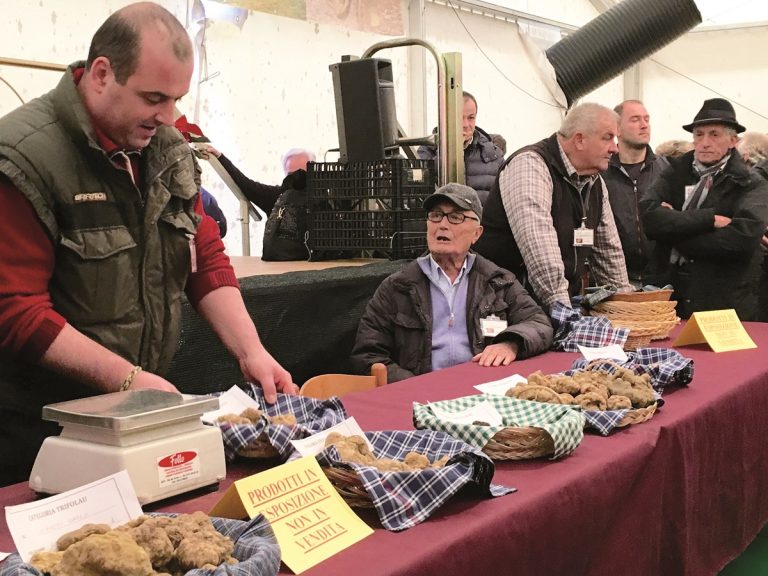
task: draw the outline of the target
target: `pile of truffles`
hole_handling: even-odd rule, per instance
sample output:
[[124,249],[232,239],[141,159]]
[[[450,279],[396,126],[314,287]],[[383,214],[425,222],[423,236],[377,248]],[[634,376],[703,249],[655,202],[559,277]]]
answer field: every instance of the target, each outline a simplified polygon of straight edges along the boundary
[[105,524],[86,524],[79,529],[61,536],[57,541],[57,551],[38,552],[31,557],[30,564],[42,572],[53,576],[177,576],[196,568],[214,569],[223,563],[235,564],[239,561],[231,556],[234,549],[233,541],[216,530],[207,515],[201,512],[176,517],[160,516],[141,516],[114,529]]
[[238,425],[247,424],[256,424],[264,415],[270,424],[275,425],[285,425],[292,426],[298,424],[295,415],[289,413],[270,416],[255,408],[248,408],[239,414],[230,413],[222,415],[217,418],[217,423],[225,423]]
[[655,394],[651,385],[651,378],[649,374],[637,375],[631,370],[621,367],[612,373],[601,371],[588,371],[577,372],[570,376],[559,374],[545,375],[541,371],[537,371],[528,376],[527,384],[520,384],[506,391],[506,395],[520,399],[559,404],[579,405],[585,410],[595,411],[644,408],[656,402]]
[[450,458],[446,455],[431,463],[425,455],[415,452],[408,452],[403,461],[399,461],[385,458],[375,458],[364,438],[358,435],[345,436],[337,432],[332,432],[326,437],[325,446],[335,446],[342,461],[374,467],[383,472],[404,472],[420,470],[428,468],[443,468]]

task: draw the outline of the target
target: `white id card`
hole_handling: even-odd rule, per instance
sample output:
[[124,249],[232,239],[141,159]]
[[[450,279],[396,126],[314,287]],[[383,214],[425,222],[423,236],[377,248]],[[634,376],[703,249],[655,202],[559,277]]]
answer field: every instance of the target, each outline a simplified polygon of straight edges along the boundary
[[595,230],[583,227],[574,229],[574,246],[579,247],[579,246],[590,247],[594,245],[594,231]]
[[499,319],[496,315],[491,315],[487,317],[479,319],[483,337],[494,337],[506,329],[508,326],[507,321]]

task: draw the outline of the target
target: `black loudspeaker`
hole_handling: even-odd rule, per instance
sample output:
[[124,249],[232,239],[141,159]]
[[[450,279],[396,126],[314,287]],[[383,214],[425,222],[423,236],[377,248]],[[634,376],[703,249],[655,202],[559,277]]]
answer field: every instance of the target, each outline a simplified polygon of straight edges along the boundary
[[581,28],[550,47],[546,52],[547,58],[555,70],[557,81],[565,96],[569,107],[575,100],[597,88],[620,73],[661,48],[701,22],[701,16],[694,0],[623,0]]
[[391,61],[380,59],[358,59],[333,64],[329,67],[332,72],[340,150],[340,163],[377,161],[396,155],[398,151],[397,139],[398,133],[395,105],[393,77]]

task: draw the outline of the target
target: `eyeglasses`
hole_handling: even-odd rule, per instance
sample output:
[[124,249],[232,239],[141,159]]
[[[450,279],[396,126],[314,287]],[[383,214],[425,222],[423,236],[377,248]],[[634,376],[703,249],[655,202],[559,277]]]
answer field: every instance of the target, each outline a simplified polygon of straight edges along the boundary
[[444,212],[437,210],[427,212],[427,219],[432,222],[436,223],[440,223],[444,217],[447,217],[449,223],[454,224],[461,224],[467,219],[478,221],[480,219],[460,212]]

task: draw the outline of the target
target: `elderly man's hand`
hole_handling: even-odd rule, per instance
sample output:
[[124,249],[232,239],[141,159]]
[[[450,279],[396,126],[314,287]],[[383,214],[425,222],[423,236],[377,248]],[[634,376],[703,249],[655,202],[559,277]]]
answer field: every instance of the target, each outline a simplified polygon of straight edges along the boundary
[[241,362],[240,367],[246,381],[258,383],[263,389],[265,400],[271,404],[275,402],[277,391],[287,394],[297,394],[298,388],[294,384],[290,375],[263,347],[257,354]]
[[518,352],[518,344],[514,342],[508,341],[506,342],[501,342],[489,345],[480,353],[474,356],[471,360],[482,366],[505,366],[510,364],[516,359]]

